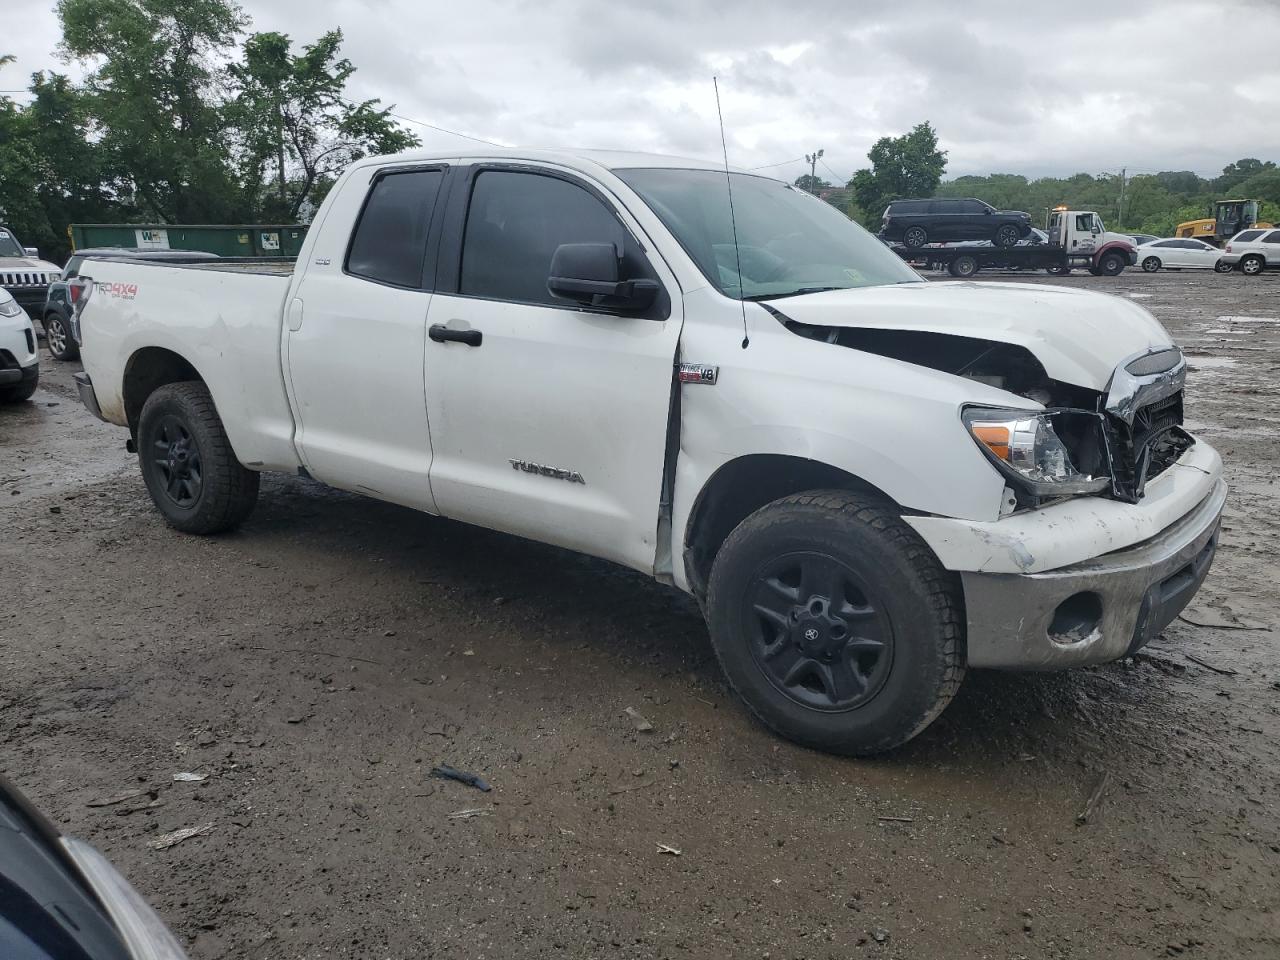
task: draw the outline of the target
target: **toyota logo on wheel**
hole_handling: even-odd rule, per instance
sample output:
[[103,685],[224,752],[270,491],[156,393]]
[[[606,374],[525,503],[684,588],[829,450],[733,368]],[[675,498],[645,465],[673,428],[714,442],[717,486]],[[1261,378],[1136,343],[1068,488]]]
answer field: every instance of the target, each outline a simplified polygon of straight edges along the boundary
[[811,627],[804,630],[804,635],[805,639],[812,642],[818,638],[818,629]]

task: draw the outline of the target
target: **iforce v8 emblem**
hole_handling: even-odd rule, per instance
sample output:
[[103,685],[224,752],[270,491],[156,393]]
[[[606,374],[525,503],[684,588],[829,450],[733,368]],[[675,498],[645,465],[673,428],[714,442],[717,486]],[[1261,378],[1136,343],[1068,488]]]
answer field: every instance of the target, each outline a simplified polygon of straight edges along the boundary
[[718,366],[692,363],[679,363],[678,379],[682,383],[715,385],[718,378]]

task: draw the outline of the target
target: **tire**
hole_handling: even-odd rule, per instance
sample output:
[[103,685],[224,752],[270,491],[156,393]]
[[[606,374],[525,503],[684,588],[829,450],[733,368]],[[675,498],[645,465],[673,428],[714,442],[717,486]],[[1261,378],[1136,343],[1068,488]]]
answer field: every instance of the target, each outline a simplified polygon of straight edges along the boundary
[[1089,273],[1094,276],[1101,276],[1102,272],[1097,266],[1087,268]]
[[706,607],[713,647],[731,685],[758,719],[778,734],[805,745],[839,754],[866,755],[894,749],[918,734],[942,712],[960,687],[965,667],[962,602],[959,584],[885,499],[845,491],[816,491],[783,498],[761,508],[741,523],[721,546],[712,568]]
[[959,278],[966,278],[971,277],[977,273],[979,269],[979,264],[976,256],[965,254],[957,257],[952,261],[948,268],[949,273],[953,276]]
[[1218,273],[1223,274],[1232,272],[1234,269],[1234,265],[1220,258],[1215,264],[1214,270]]
[[1068,265],[1063,264],[1061,265],[1053,265],[1045,268],[1048,274],[1056,276],[1066,276],[1070,274],[1072,268]]
[[80,351],[78,346],[67,328],[66,322],[59,314],[50,312],[46,317],[43,325],[46,337],[46,343],[53,359],[60,361],[69,361],[78,359]]
[[206,386],[202,382],[190,381],[161,385],[146,399],[137,427],[137,447],[140,467],[152,500],[170,525],[183,532],[206,535],[234,529],[252,512],[259,490],[260,475],[243,467],[237,460]]
[[1241,258],[1240,263],[1240,269],[1245,275],[1252,276],[1260,274],[1265,267],[1265,261],[1262,256],[1255,254],[1250,254]]
[[909,248],[916,248],[923,247],[928,241],[928,236],[926,231],[923,227],[915,226],[908,229],[904,232],[903,239],[904,245]]
[[1146,272],[1153,273],[1158,271],[1162,268],[1162,263],[1158,257],[1154,256],[1147,256],[1142,262],[1142,269]]
[[1111,252],[1103,255],[1099,260],[1097,264],[1098,275],[1112,277],[1120,275],[1126,267],[1126,258],[1119,253]]
[[0,403],[15,403],[24,402],[30,399],[37,389],[39,380],[39,369],[37,365],[32,370],[32,375],[28,378],[15,385],[0,387]]
[[994,239],[995,246],[1000,247],[1014,247],[1021,238],[1019,228],[1013,224],[1003,224],[997,230]]

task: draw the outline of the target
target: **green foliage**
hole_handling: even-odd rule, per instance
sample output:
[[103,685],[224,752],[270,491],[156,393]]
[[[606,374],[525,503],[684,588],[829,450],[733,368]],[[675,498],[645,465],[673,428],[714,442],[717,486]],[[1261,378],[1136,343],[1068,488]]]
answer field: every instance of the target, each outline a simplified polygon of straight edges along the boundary
[[[386,109],[378,109],[376,101],[350,102],[342,94],[355,68],[347,58],[338,58],[343,35],[337,30],[329,32],[294,56],[288,36],[278,33],[252,34],[244,44],[242,61],[231,66],[229,72],[239,91],[230,106],[230,114],[241,143],[243,179],[254,206],[263,210],[262,219],[294,219],[307,201],[316,199],[316,188],[332,182],[344,167],[370,153],[395,153],[417,145],[418,139],[397,127]],[[264,172],[274,164],[275,188],[264,197]]]
[[815,175],[805,174],[801,174],[794,182],[795,186],[805,191],[816,195],[821,190],[831,188],[832,184],[822,178]]
[[[78,86],[59,74],[33,76],[29,88],[33,96],[24,106],[0,96],[0,216],[27,243],[58,259],[69,251],[69,222],[158,220],[172,223],[290,221],[318,203],[343,167],[369,153],[393,153],[416,145],[417,138],[400,128],[377,101],[350,102],[343,92],[356,67],[340,54],[342,33],[332,30],[294,55],[289,37],[276,33],[253,34],[238,46],[249,21],[232,0],[59,0],[56,8],[63,27],[62,53],[87,67],[85,82]],[[12,63],[12,57],[0,56],[0,68]]]
[[909,133],[895,138],[883,137],[874,144],[868,155],[873,166],[856,171],[848,185],[855,196],[859,207],[876,218],[893,199],[934,196],[946,166],[946,152],[938,149],[937,133],[927,121],[914,127]]

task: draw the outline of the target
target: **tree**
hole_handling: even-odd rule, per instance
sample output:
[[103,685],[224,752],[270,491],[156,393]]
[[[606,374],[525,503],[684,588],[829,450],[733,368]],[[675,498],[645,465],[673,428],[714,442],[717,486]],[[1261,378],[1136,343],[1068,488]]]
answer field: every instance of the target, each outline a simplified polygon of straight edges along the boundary
[[[356,103],[344,97],[345,85],[356,69],[348,59],[339,57],[343,33],[334,29],[293,55],[289,36],[275,32],[252,34],[245,42],[241,61],[228,69],[237,91],[229,112],[240,137],[242,176],[248,198],[266,219],[295,219],[306,203],[317,203],[342,169],[369,153],[394,153],[419,144],[417,138],[399,127],[375,99]],[[267,184],[268,168],[272,173],[270,190]]]
[[868,153],[872,168],[859,169],[847,184],[856,196],[859,207],[874,218],[894,199],[932,197],[937,189],[946,166],[946,151],[939,150],[937,135],[928,120],[914,127],[909,133],[896,138],[884,137],[877,141]]
[[225,149],[229,134],[216,83],[221,74],[216,62],[247,22],[232,0],[58,0],[57,11],[63,27],[64,53],[92,67],[85,82],[87,108],[110,170],[128,182],[145,214],[169,222],[232,222],[240,210],[240,191]]
[[794,185],[800,189],[815,195],[821,190],[830,188],[832,184],[818,176],[807,174],[803,174],[796,178]]

